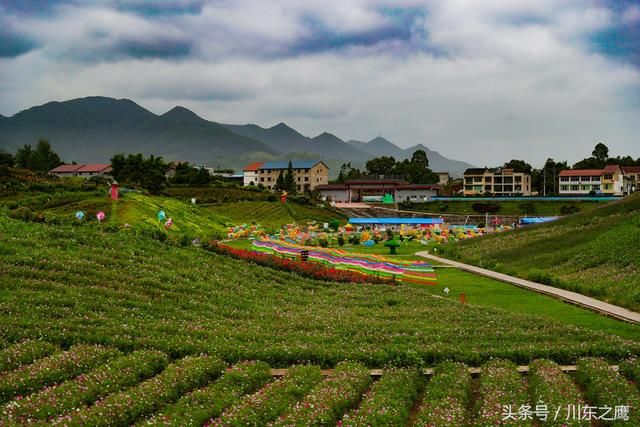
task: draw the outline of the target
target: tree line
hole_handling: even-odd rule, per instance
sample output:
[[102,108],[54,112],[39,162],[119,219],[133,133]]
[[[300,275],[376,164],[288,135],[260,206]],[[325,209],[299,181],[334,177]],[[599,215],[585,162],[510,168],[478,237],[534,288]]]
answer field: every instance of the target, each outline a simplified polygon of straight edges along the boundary
[[412,158],[398,161],[392,156],[383,156],[374,158],[367,161],[365,165],[365,171],[360,171],[359,169],[351,167],[351,163],[347,163],[343,164],[337,179],[335,182],[341,183],[350,180],[363,178],[369,176],[391,178],[399,177],[413,184],[432,184],[438,182],[438,175],[433,172],[429,167],[429,161],[425,150],[418,150],[413,153]]

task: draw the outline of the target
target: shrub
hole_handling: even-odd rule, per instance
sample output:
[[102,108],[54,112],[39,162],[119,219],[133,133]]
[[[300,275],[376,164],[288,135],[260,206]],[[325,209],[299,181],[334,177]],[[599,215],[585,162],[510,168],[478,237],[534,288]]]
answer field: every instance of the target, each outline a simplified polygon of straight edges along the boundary
[[633,357],[635,358],[628,359],[624,361],[619,364],[620,371],[624,376],[633,381],[640,386],[640,359]]
[[605,360],[600,358],[583,358],[578,361],[577,366],[576,378],[579,383],[584,389],[587,400],[592,404],[601,407],[609,406],[613,410],[607,416],[613,418],[615,414],[613,408],[625,405],[630,408],[629,416],[629,420],[610,420],[612,425],[640,425],[640,397],[637,389],[628,383],[621,374],[613,371]]
[[561,208],[561,214],[563,215],[567,215],[577,213],[581,210],[580,209],[578,206],[571,204],[573,205],[563,205]]
[[208,419],[219,417],[224,409],[240,401],[243,395],[254,392],[260,388],[271,379],[270,367],[265,363],[261,362],[243,362],[237,364],[225,372],[221,378],[204,388],[196,390],[184,396],[174,404],[167,407],[161,412],[142,424],[146,425],[169,426],[202,426]]
[[57,383],[76,376],[120,354],[118,350],[98,346],[82,345],[77,345],[72,347],[67,351],[39,360],[32,364],[23,366],[14,371],[0,374],[0,402],[4,402],[18,395],[30,393],[50,384]]
[[367,368],[362,365],[351,362],[343,362],[336,367],[333,373],[313,390],[288,413],[279,419],[272,425],[277,426],[305,425],[310,426],[323,426],[334,425],[346,411],[356,406],[371,382],[370,374]]
[[19,367],[33,362],[38,359],[48,356],[60,350],[60,348],[53,344],[41,341],[25,341],[13,345],[0,351],[0,372],[13,370]]
[[486,203],[476,202],[471,205],[471,208],[475,211],[484,214],[486,213],[493,214],[497,213],[501,208],[501,205],[498,203]]
[[210,420],[206,425],[221,426],[244,426],[251,425],[258,426],[265,425],[275,419],[290,406],[297,402],[322,379],[320,368],[316,366],[297,366],[289,369],[286,376],[269,384],[257,392],[244,398],[242,401],[226,410],[220,418]]
[[9,216],[12,218],[21,220],[25,221],[29,221],[33,220],[34,216],[33,212],[30,208],[26,207],[19,207],[9,212]]
[[98,399],[136,384],[142,380],[152,376],[164,368],[169,360],[163,353],[155,351],[140,351],[116,359],[86,374],[53,387],[47,388],[24,399],[13,402],[6,407],[2,417],[6,421],[23,423],[38,420],[46,420],[51,417],[62,414],[80,406],[93,403]]
[[338,245],[340,246],[344,246],[345,242],[345,240],[343,236],[341,235],[340,234],[337,238]]
[[329,221],[329,226],[334,230],[338,230],[338,229],[340,226],[340,221],[336,219],[331,219],[333,220]]
[[271,194],[267,196],[267,201],[270,202],[276,202],[277,199],[275,195]]
[[[586,404],[580,391],[569,375],[565,374],[556,363],[548,360],[537,360],[530,363],[529,380],[529,385],[532,403],[536,403],[537,409],[534,417],[540,425],[562,426],[568,424],[567,418],[570,414],[560,414],[558,408],[568,409],[568,405],[580,405],[582,408]],[[590,426],[590,421],[584,420],[572,419],[570,425]],[[545,409],[550,412],[544,416]]]
[[518,372],[514,363],[500,360],[490,362],[483,366],[480,381],[480,397],[477,408],[478,412],[476,422],[481,425],[531,425],[530,421],[519,417],[518,411],[521,406],[528,404],[528,395],[524,380]]
[[396,425],[401,426],[406,425],[413,404],[417,397],[422,381],[421,376],[417,370],[398,369],[385,372],[380,380],[376,381],[357,410],[352,411],[342,420],[344,425],[355,426],[374,426],[383,425],[387,426]]
[[454,426],[463,425],[465,420],[465,409],[468,401],[471,384],[471,379],[466,365],[452,362],[445,362],[436,367],[433,376],[427,385],[422,403],[419,408],[416,420],[416,425],[435,426]]
[[323,238],[320,238],[318,241],[319,246],[323,247],[324,248],[328,247],[329,243],[327,239]]
[[91,406],[71,413],[56,420],[54,424],[61,424],[67,426],[93,426],[130,425],[141,417],[154,412],[168,403],[174,402],[185,393],[208,382],[222,373],[226,367],[222,361],[206,356],[190,356],[180,360],[166,368],[163,372],[138,386],[110,395]]

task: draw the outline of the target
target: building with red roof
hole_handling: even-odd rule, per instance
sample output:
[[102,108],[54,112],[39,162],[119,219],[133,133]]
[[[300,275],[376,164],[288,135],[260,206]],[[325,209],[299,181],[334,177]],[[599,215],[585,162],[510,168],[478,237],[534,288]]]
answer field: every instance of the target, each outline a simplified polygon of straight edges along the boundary
[[253,185],[257,185],[258,181],[258,172],[257,172],[264,163],[265,162],[253,162],[243,168],[243,186]]
[[561,171],[559,175],[559,195],[592,195],[623,196],[634,191],[634,183],[637,182],[635,176],[629,175],[625,172],[624,167],[617,165],[607,165],[602,169],[573,169]]
[[50,174],[61,177],[78,176],[87,177],[100,176],[104,176],[108,175],[112,172],[112,168],[110,164],[82,164],[76,165],[70,164],[72,165],[61,165],[49,171]]
[[403,180],[391,179],[361,179],[359,180],[350,180],[340,184],[334,184],[320,185],[315,188],[328,201],[343,203],[374,202],[380,202],[386,194],[391,194],[396,202],[404,201],[419,202],[425,202],[436,196],[441,187],[439,185],[417,184],[411,184]]

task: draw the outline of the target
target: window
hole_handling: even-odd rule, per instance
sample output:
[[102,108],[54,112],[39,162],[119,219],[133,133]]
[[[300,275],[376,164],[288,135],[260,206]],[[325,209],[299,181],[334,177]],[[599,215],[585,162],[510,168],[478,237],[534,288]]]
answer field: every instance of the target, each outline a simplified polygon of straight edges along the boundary
[[581,188],[584,191],[590,191],[591,189],[591,185],[582,185]]
[[561,185],[560,187],[561,191],[568,191],[569,187],[568,185]]
[[600,185],[592,185],[592,190],[595,191],[600,191]]
[[583,176],[582,178],[581,176],[581,181],[586,182],[587,182],[591,181],[591,177],[589,176]]
[[580,177],[576,176],[572,176],[571,179],[572,182],[578,182],[580,179]]
[[473,178],[469,177],[466,177],[465,180],[465,184],[472,184],[473,182]]
[[262,182],[264,182],[264,177],[261,177],[260,180]]
[[501,176],[498,176],[494,177],[494,182],[500,184],[504,183],[503,182],[503,177]]
[[485,192],[490,192],[491,190],[491,185],[485,185]]
[[485,177],[485,182],[487,183],[491,183],[492,181],[492,177]]
[[301,177],[298,176],[297,178],[297,182],[301,182]]
[[304,179],[305,182],[308,182],[309,181],[309,177],[307,176],[305,176]]
[[560,179],[561,182],[567,182],[569,181],[569,177],[565,176],[561,176]]
[[613,179],[613,175],[611,174],[605,174],[603,178],[605,179],[603,180],[611,180]]
[[515,182],[517,183],[521,183],[522,181],[522,176],[515,176],[514,179],[515,177]]
[[504,183],[507,184],[512,184],[513,182],[513,177],[504,177]]
[[571,190],[574,191],[578,191],[579,189],[579,185],[571,185]]
[[272,180],[272,178],[270,177],[268,177],[268,182],[271,182]]

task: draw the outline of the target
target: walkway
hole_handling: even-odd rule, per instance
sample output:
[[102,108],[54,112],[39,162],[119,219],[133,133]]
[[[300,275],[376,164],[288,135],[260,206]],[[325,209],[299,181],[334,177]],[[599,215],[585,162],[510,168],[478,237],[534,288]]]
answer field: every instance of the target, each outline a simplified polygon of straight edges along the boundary
[[516,286],[552,296],[560,299],[566,302],[592,310],[605,315],[611,317],[631,323],[640,324],[640,313],[635,312],[615,305],[573,292],[515,277],[501,273],[436,256],[426,251],[416,252],[416,255],[430,259],[473,273],[491,278],[511,284]]

